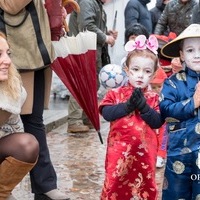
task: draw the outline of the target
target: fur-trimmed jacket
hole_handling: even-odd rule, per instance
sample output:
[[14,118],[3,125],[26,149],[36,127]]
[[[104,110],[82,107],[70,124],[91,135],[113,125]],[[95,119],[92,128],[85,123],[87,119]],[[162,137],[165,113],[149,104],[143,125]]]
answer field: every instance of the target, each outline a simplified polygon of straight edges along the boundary
[[[22,86],[21,91],[20,99],[16,100],[11,99],[7,96],[5,96],[1,95],[0,110],[0,122],[1,120],[1,115],[5,115],[6,114],[1,112],[5,112],[10,113],[10,117],[8,119],[4,124],[0,126],[0,138],[9,134],[16,132],[23,132],[23,128],[22,123],[20,117],[21,108],[23,104],[25,101],[27,94],[24,88]],[[1,92],[1,88],[0,90]]]
[[[23,131],[23,127],[20,118],[19,114],[21,113],[21,109],[26,99],[27,95],[26,91],[22,85],[21,80],[17,72],[14,68],[14,66],[10,66],[11,70],[13,70],[16,72],[12,73],[15,75],[9,75],[9,79],[12,79],[12,81],[0,81],[0,92],[1,96],[0,107],[0,138],[11,133],[17,132],[21,132]],[[13,89],[8,89],[11,88]]]

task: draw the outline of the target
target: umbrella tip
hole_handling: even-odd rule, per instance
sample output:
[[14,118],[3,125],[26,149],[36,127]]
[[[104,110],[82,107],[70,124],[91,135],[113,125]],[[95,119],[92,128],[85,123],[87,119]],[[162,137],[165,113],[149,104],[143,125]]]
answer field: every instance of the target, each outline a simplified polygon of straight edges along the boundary
[[101,144],[103,144],[103,141],[100,131],[97,131],[98,133]]

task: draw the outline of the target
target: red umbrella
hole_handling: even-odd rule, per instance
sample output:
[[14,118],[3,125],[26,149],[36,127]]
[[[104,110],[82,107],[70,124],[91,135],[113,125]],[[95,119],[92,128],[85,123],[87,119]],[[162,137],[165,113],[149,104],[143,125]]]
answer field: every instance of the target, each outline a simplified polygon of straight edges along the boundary
[[100,122],[98,108],[97,91],[96,82],[97,84],[96,57],[96,33],[87,31],[85,32],[81,32],[75,37],[63,37],[58,41],[52,41],[55,48],[56,58],[52,64],[51,67],[62,81],[77,101],[84,111],[97,131],[101,142],[103,145],[103,142],[100,131]]

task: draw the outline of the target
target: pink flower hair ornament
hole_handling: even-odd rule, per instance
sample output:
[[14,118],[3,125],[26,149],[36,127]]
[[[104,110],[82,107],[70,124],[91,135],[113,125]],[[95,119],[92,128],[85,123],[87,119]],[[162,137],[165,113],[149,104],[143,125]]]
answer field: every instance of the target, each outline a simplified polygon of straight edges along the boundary
[[157,53],[158,46],[159,47],[157,38],[153,35],[150,35],[149,39],[147,39],[145,35],[140,35],[136,37],[135,40],[131,40],[126,43],[125,46],[125,50],[128,52],[130,52],[136,49],[139,50],[149,49],[151,51],[155,54],[157,55],[158,51]]

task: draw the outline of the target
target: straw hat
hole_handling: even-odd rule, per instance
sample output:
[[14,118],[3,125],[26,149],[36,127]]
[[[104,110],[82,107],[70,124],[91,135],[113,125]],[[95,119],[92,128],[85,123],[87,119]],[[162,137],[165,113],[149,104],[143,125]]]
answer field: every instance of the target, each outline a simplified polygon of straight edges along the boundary
[[193,38],[200,37],[200,24],[191,24],[181,33],[175,39],[163,46],[163,48],[161,50],[161,54],[162,54],[166,57],[170,58],[179,57],[180,55],[179,50],[180,52],[180,44],[181,40],[182,40],[186,38]]

